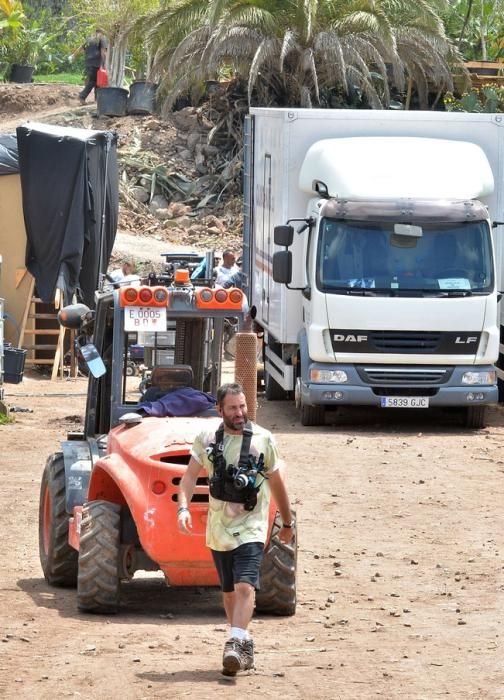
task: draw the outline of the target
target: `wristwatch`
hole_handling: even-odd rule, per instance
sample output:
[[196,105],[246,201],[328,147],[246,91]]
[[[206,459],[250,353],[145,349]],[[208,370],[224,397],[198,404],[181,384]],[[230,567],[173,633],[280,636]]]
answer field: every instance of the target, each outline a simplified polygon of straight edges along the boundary
[[284,528],[291,529],[295,523],[295,522],[294,518],[289,524],[285,523],[282,523],[282,527]]

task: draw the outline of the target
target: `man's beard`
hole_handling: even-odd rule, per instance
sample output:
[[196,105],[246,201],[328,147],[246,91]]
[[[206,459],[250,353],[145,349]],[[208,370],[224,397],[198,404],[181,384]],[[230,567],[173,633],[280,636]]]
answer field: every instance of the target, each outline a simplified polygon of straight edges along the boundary
[[234,423],[233,419],[225,416],[222,416],[225,427],[231,430],[242,430],[244,426],[248,420],[248,416],[244,413],[242,417],[243,422]]

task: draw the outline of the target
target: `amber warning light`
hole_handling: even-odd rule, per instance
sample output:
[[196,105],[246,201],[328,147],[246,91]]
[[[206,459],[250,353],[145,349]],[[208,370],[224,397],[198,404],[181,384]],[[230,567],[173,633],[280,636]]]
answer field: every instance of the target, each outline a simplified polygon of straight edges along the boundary
[[241,311],[244,297],[242,290],[235,288],[225,289],[221,288],[217,289],[212,289],[206,287],[196,290],[196,304],[197,308],[205,309],[221,309]]
[[142,287],[125,287],[120,289],[119,299],[121,307],[134,306],[142,306],[167,307],[169,295],[165,287],[156,286],[158,287],[140,286]]

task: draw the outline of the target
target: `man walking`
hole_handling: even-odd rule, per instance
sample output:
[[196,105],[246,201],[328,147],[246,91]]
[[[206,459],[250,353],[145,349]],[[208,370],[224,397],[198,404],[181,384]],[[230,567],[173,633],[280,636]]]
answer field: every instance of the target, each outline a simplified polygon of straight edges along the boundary
[[96,91],[97,79],[97,72],[100,67],[105,67],[107,53],[108,43],[103,29],[96,27],[94,36],[89,37],[82,46],[78,47],[69,58],[70,62],[83,50],[85,54],[86,84],[79,94],[80,104],[85,104],[86,98],[93,89]]
[[247,630],[253,614],[256,590],[260,588],[259,574],[267,535],[270,492],[273,496],[283,522],[279,535],[282,543],[289,543],[293,536],[293,518],[275,443],[270,432],[248,421],[246,400],[241,385],[231,382],[220,387],[217,393],[217,407],[222,422],[215,432],[216,425],[212,420],[209,430],[201,433],[194,440],[189,465],[181,480],[179,492],[178,524],[182,533],[191,534],[192,522],[189,507],[199,472],[204,469],[208,472],[210,489],[206,542],[211,550],[223,593],[223,602],[231,636],[225,643],[223,657],[223,674],[235,675],[237,671],[254,669],[254,644]]

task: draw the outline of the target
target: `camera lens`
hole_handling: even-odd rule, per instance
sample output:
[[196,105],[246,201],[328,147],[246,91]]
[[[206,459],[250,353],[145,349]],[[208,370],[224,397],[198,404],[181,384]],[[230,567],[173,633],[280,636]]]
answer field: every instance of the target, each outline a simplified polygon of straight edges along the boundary
[[234,485],[237,490],[241,490],[247,487],[248,483],[248,477],[244,474],[238,474],[234,480]]

